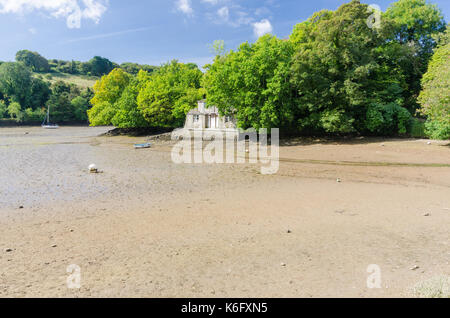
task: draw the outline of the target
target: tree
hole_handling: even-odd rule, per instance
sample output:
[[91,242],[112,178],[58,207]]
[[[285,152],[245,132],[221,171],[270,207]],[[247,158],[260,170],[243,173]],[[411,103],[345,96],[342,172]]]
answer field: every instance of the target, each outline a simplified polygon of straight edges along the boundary
[[31,93],[31,88],[32,80],[31,73],[27,67],[19,63],[6,62],[0,65],[0,91],[10,100],[16,102],[25,107],[28,103],[30,99]]
[[8,107],[7,109],[11,119],[13,119],[17,122],[22,122],[24,118],[24,114],[21,109],[21,105],[17,102],[12,102]]
[[89,72],[93,75],[97,76],[101,76],[105,75],[109,73],[114,69],[114,65],[112,62],[105,58],[97,56],[96,56],[88,62],[88,66]]
[[95,94],[91,101],[92,107],[88,112],[88,114],[91,125],[95,126],[104,125],[110,125],[117,111],[117,107],[114,106],[121,97],[123,92],[128,85],[132,77],[132,76],[121,69],[114,69],[111,73],[102,77],[94,86],[94,92]]
[[7,107],[5,102],[2,100],[0,100],[0,119],[4,118],[5,115],[7,111]]
[[32,78],[31,83],[31,90],[30,94],[31,97],[27,105],[28,106],[32,109],[34,110],[36,109],[43,108],[48,100],[51,94],[51,90],[48,82],[46,82],[38,78]]
[[[82,113],[86,109],[86,105],[81,105],[81,100],[77,100],[73,103],[76,98],[83,95],[79,88],[75,85],[66,83],[62,81],[57,81],[52,85],[51,90],[51,94],[50,98],[46,104],[46,107],[50,107],[51,111],[51,115],[52,121],[59,122],[66,122],[83,121],[85,118]],[[87,98],[84,102],[88,103]]]
[[158,68],[159,67],[148,65],[142,65],[135,63],[130,63],[126,62],[128,63],[122,63],[119,67],[128,73],[133,75],[137,75],[141,70],[151,73],[157,70]]
[[288,41],[280,40],[270,35],[265,35],[257,40],[255,44],[243,43],[237,51],[231,51],[227,54],[218,55],[213,64],[208,66],[203,83],[207,93],[208,104],[217,106],[220,112],[224,115],[236,114],[239,126],[243,128],[252,127],[256,129],[289,126],[292,121],[292,114],[294,91],[289,81],[290,73],[290,64],[294,46]]
[[71,100],[72,111],[74,115],[74,119],[77,121],[87,121],[88,119],[87,112],[90,106],[89,100],[80,96],[78,96]]
[[375,119],[383,121],[391,118],[395,122],[387,126],[399,128],[395,133],[403,133],[405,111],[402,107],[403,101],[403,89],[405,85],[403,75],[396,65],[394,57],[398,52],[397,48],[387,45],[381,30],[368,28],[367,21],[369,15],[368,6],[357,1],[342,5],[336,12],[323,11],[295,28],[291,40],[295,46],[296,52],[293,59],[292,72],[292,82],[297,91],[296,107],[294,111],[298,129],[303,132],[352,133],[379,132],[384,123],[369,123]]
[[404,44],[413,44],[418,46],[420,55],[424,58],[428,59],[436,46],[436,42],[433,37],[437,34],[444,31],[446,24],[441,10],[434,4],[427,3],[427,0],[398,0],[390,5],[383,17],[385,19],[389,19],[388,23],[392,24],[393,28],[393,35],[395,39]]
[[137,97],[143,85],[145,85],[145,80],[148,75],[145,71],[140,71],[139,75],[135,78],[131,79],[129,84],[124,90],[121,96],[115,105],[115,107],[117,110],[112,120],[113,125],[119,128],[125,128],[146,127],[150,124],[146,121],[141,112],[138,108],[137,101]]
[[49,72],[50,68],[48,61],[38,53],[36,52],[32,52],[28,50],[21,50],[16,53],[16,60],[17,62],[21,62],[32,69],[33,71],[38,72]]
[[450,139],[450,50],[450,29],[447,25],[447,31],[440,36],[440,41],[439,46],[436,50],[432,58],[427,71],[422,80],[422,85],[423,89],[419,97],[419,101],[422,106],[421,113],[429,117],[426,126],[427,134],[431,137],[437,139]]
[[407,86],[404,92],[405,102],[411,112],[415,112],[418,107],[417,100],[418,95],[421,89],[421,79],[426,70],[436,44],[435,36],[444,31],[446,24],[441,11],[436,5],[428,3],[426,0],[400,0],[393,3],[387,10],[383,16],[382,19],[386,35],[388,41],[394,41],[414,51],[414,54],[410,54],[402,66]]
[[[183,125],[188,107],[179,100],[185,98],[192,89],[196,90],[200,89],[200,81],[203,75],[196,65],[191,65],[179,63],[175,60],[170,63],[164,65],[157,71],[147,78],[137,97],[138,108],[142,113],[149,125],[159,127],[178,127]],[[195,103],[191,103],[190,108],[195,107]]]

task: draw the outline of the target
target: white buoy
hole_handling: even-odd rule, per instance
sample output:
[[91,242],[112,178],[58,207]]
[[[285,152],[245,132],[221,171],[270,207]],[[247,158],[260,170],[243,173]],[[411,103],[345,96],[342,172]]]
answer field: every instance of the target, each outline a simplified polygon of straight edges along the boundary
[[94,173],[98,172],[97,166],[95,164],[91,164],[90,166],[89,164],[88,170],[89,168],[89,172]]

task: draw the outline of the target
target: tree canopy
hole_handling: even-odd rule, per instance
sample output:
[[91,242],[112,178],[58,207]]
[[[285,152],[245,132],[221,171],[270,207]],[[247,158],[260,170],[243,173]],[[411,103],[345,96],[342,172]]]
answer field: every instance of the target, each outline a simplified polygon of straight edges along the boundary
[[421,112],[428,117],[427,128],[428,134],[434,138],[443,139],[450,139],[450,51],[450,29],[448,25],[446,32],[440,37],[439,46],[435,51],[430,63],[427,71],[422,80],[423,90],[419,97],[419,101],[422,105]]

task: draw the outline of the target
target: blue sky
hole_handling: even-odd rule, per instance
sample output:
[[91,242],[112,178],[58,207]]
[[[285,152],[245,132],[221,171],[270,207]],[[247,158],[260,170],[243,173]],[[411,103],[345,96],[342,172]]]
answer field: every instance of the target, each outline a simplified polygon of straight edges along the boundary
[[[203,65],[211,60],[210,44],[217,39],[224,40],[228,49],[234,49],[242,42],[255,40],[258,34],[269,32],[283,38],[288,37],[294,25],[306,19],[314,12],[325,8],[333,10],[348,1],[330,0],[304,1],[300,0],[103,0],[0,0],[0,60],[6,61],[13,60],[16,52],[22,49],[37,51],[47,58],[70,59],[85,61],[96,55],[104,56],[117,63],[134,62],[157,65],[175,58],[185,62],[193,62]],[[450,15],[450,0],[431,0],[441,8],[448,22]],[[370,0],[361,2],[377,4],[384,10],[394,1],[385,0]]]

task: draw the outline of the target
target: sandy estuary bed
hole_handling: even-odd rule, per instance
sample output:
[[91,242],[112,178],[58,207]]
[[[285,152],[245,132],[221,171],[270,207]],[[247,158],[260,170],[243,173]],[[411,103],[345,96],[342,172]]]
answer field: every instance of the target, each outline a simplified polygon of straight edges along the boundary
[[[133,150],[133,143],[145,142],[146,138],[116,137],[97,137],[109,128],[73,128],[48,131],[37,128],[0,128],[0,297],[106,297],[111,296],[160,297],[398,297],[414,295],[414,287],[431,279],[445,279],[450,276],[450,146],[443,142],[432,142],[431,146],[425,140],[398,140],[358,139],[347,142],[327,142],[294,140],[281,148],[280,171],[274,175],[262,175],[257,165],[243,164],[205,165],[173,164],[170,153],[172,146],[171,142],[156,142],[151,149]],[[67,267],[75,264],[80,274],[80,288],[69,289]],[[379,288],[368,288],[367,281],[375,282],[368,269],[379,268]],[[86,168],[94,162],[104,173],[90,175]]]

